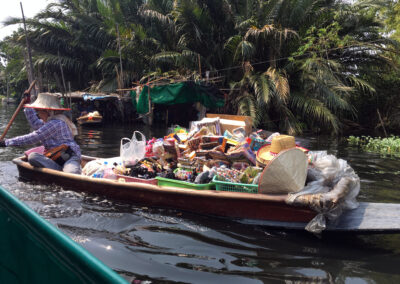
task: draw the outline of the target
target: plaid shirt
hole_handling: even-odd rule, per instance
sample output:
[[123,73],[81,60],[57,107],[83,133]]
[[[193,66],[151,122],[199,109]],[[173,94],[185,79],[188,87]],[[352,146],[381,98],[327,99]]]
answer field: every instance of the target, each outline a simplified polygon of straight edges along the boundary
[[53,119],[55,120],[50,120],[45,123],[37,117],[36,111],[31,108],[25,108],[24,111],[26,117],[30,125],[35,131],[32,132],[26,135],[19,136],[11,139],[6,139],[5,142],[6,146],[19,146],[30,145],[34,144],[39,143],[43,144],[46,150],[48,150],[63,144],[70,146],[70,147],[79,158],[81,155],[80,148],[74,140],[71,132],[69,128],[65,122],[61,120]]

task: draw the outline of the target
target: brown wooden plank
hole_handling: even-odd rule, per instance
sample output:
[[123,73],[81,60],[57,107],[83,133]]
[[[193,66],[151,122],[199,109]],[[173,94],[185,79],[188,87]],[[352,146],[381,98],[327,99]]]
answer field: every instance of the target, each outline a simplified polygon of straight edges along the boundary
[[224,114],[216,114],[208,113],[207,112],[206,117],[210,118],[214,118],[218,117],[222,119],[236,120],[239,121],[246,121],[246,120],[251,122],[252,118],[249,116],[232,115]]

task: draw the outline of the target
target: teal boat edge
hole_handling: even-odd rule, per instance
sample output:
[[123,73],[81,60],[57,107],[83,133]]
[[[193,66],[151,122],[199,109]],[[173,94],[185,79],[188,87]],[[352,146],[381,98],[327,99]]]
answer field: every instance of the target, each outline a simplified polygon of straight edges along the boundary
[[87,251],[15,197],[0,185],[0,229],[1,233],[0,242],[0,283],[114,283],[128,283],[126,280]]

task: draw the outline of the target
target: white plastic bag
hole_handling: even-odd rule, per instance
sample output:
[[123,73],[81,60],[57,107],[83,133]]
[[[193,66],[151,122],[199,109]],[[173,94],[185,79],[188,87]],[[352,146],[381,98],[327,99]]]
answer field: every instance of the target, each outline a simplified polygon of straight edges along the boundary
[[[321,233],[326,227],[328,223],[332,224],[339,218],[343,211],[357,208],[359,205],[356,198],[360,190],[360,178],[345,160],[339,159],[333,155],[328,155],[326,151],[310,152],[309,155],[313,165],[308,170],[309,177],[312,177],[312,181],[307,184],[302,191],[289,195],[286,201],[289,204],[306,205],[301,202],[301,196],[321,194],[317,199],[305,199],[310,201],[309,206],[318,213],[306,226],[306,230],[316,234]],[[339,202],[332,207],[330,202],[326,202],[336,196],[338,196]],[[343,195],[338,195],[336,191],[339,187],[344,189]]]
[[[121,159],[124,166],[129,166],[134,165],[138,162],[137,161],[142,159],[145,157],[146,149],[146,139],[144,135],[140,132],[135,130],[131,139],[127,138],[121,138],[120,155]],[[141,135],[140,136],[140,140],[137,139],[137,134]]]
[[98,173],[102,173],[104,166],[105,161],[106,163],[112,167],[115,163],[120,165],[121,161],[120,157],[111,157],[113,158],[99,159],[92,160],[86,163],[82,170],[82,174],[88,176],[93,176],[93,174]]

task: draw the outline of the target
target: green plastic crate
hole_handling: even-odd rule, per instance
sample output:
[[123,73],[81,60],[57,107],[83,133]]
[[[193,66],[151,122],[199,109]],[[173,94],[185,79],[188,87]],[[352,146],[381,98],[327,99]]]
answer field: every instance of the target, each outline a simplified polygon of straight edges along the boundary
[[215,182],[216,190],[219,191],[226,191],[235,192],[254,193],[258,193],[258,185],[256,184],[250,184],[234,183],[225,181],[221,181],[217,180],[217,176],[214,176],[213,181],[214,184]]
[[158,185],[159,186],[166,186],[184,188],[189,189],[206,190],[215,189],[215,186],[213,182],[205,184],[196,184],[188,182],[177,180],[159,177],[156,177]]

